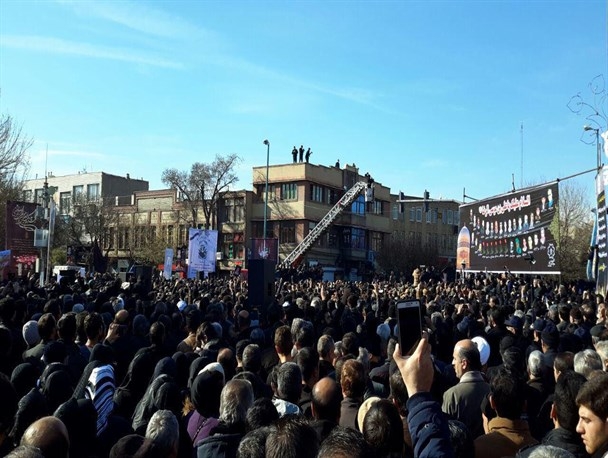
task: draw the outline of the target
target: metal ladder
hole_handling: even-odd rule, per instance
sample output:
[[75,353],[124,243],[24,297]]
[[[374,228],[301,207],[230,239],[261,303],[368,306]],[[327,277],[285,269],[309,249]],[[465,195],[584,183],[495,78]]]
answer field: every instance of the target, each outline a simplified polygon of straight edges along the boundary
[[307,252],[318,239],[329,227],[342,212],[355,200],[362,190],[368,186],[368,182],[361,181],[356,183],[348,190],[330,210],[285,259],[279,264],[278,268],[288,268],[295,264],[297,260]]

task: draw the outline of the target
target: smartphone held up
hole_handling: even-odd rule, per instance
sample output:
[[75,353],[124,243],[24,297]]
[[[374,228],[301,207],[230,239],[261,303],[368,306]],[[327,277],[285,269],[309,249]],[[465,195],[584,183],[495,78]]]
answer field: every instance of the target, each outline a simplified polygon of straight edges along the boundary
[[414,350],[416,345],[422,337],[422,315],[421,304],[419,300],[409,300],[407,301],[401,301],[397,303],[397,311],[399,344],[402,356],[411,355]]

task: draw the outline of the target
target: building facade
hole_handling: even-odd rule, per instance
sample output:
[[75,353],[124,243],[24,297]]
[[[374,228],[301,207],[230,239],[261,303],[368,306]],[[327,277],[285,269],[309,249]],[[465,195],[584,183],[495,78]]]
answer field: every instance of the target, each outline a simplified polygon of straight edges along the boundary
[[[174,267],[178,270],[186,265],[188,246],[188,231],[192,224],[191,208],[181,199],[175,189],[164,190],[138,191],[129,196],[122,196],[109,201],[117,217],[108,228],[102,242],[102,247],[111,260],[122,259],[130,259],[147,263],[156,263],[164,258],[165,248],[174,248]],[[253,196],[251,191],[229,191],[222,194],[210,228],[218,230],[218,245],[216,270],[233,270],[237,265],[246,268],[246,241],[251,238],[250,230],[251,226],[246,223]],[[196,216],[195,228],[204,228],[205,223],[201,210]]]
[[[279,238],[279,263],[287,256],[322,219],[354,184],[368,179],[353,165],[330,167],[303,162],[268,166],[268,183],[267,238]],[[376,182],[373,187],[374,191],[374,202],[366,202],[363,193],[356,198],[354,202],[342,211],[335,220],[304,256],[302,260],[305,264],[342,268],[351,277],[364,275],[372,269],[376,253],[381,248],[384,238],[390,234],[390,189]],[[253,182],[255,197],[252,207],[252,233],[254,237],[263,238],[266,167],[253,167]]]
[[426,247],[436,251],[439,266],[450,263],[454,264],[456,253],[456,248],[459,226],[459,201],[444,199],[426,199],[422,197],[408,196],[401,194],[391,196],[391,233],[393,238],[408,240],[419,246]]
[[103,172],[89,172],[62,176],[55,176],[50,172],[47,178],[33,179],[25,181],[24,185],[23,200],[27,202],[33,202],[37,204],[44,204],[45,181],[49,190],[49,195],[56,203],[59,215],[71,215],[73,204],[80,198],[90,201],[106,200],[106,198],[129,195],[136,191],[148,190],[149,185],[148,181],[131,178],[128,173],[125,177],[108,174]]

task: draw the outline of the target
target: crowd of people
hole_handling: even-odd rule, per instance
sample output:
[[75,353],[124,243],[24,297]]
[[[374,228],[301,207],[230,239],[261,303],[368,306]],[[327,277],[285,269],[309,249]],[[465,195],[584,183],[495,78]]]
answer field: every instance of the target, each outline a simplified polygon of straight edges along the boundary
[[[126,282],[107,274],[38,286],[35,277],[4,282],[0,290],[0,456],[19,457],[454,457],[608,457],[608,352],[607,307],[601,294],[547,279],[501,274],[473,274],[450,283],[418,273],[410,277],[391,275],[369,282],[321,281],[313,274],[279,282],[271,304],[250,304],[246,281],[236,278],[181,279]],[[424,331],[416,346],[401,349],[398,342],[397,302],[415,299],[421,301]]]

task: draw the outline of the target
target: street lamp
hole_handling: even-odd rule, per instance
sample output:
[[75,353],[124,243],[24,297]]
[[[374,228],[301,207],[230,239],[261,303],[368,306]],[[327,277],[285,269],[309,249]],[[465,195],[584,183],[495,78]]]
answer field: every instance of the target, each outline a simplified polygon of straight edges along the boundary
[[596,138],[597,160],[597,166],[598,170],[602,167],[601,161],[601,150],[599,138],[600,134],[600,129],[598,128],[594,128],[588,125],[583,126],[584,131],[591,131],[595,132]]
[[267,235],[267,222],[268,200],[268,191],[269,169],[269,155],[270,143],[268,139],[265,139],[263,142],[267,147],[266,175],[265,180],[265,196],[264,215],[263,232],[264,246]]

